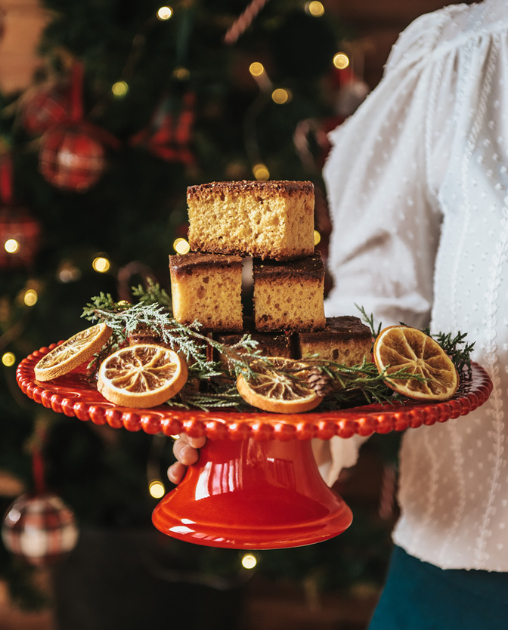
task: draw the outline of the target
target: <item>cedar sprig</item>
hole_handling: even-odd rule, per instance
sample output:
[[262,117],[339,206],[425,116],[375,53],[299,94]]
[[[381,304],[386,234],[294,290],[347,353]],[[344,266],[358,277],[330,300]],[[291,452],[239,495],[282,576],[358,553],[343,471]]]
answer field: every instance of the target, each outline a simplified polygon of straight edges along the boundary
[[369,316],[366,312],[364,307],[360,306],[355,303],[355,307],[359,310],[362,315],[363,320],[369,327],[371,331],[372,336],[374,339],[378,336],[382,329],[382,325],[380,322],[377,327],[375,326],[374,317],[372,313]]
[[[466,342],[467,333],[462,333],[459,331],[456,335],[452,337],[452,333],[438,333],[432,336],[443,349],[451,359],[460,375],[465,368],[469,373],[471,370],[471,354],[474,348],[475,344]],[[459,347],[464,344],[463,348]]]

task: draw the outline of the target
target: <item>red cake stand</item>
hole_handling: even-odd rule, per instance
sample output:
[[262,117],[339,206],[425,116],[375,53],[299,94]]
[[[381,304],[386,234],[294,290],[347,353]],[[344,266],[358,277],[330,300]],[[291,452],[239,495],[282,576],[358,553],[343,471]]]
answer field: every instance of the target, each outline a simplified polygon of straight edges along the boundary
[[268,549],[292,547],[320,542],[342,533],[352,523],[352,513],[341,497],[327,487],[320,475],[312,453],[310,438],[329,439],[336,435],[346,439],[356,434],[367,436],[375,432],[385,433],[428,425],[465,415],[486,402],[492,390],[492,382],[483,368],[473,363],[471,378],[463,381],[453,400],[431,404],[413,403],[386,405],[376,404],[338,411],[286,415],[261,412],[256,413],[183,411],[164,406],[143,410],[120,407],[108,402],[80,373],[71,373],[47,382],[36,381],[34,374],[34,366],[54,345],[34,352],[21,362],[17,370],[17,381],[23,392],[36,402],[57,412],[100,425],[169,436],[184,432],[193,437],[207,436],[207,444],[200,450],[199,463],[190,467],[183,481],[158,504],[153,513],[153,524],[166,535],[202,545],[242,549]]

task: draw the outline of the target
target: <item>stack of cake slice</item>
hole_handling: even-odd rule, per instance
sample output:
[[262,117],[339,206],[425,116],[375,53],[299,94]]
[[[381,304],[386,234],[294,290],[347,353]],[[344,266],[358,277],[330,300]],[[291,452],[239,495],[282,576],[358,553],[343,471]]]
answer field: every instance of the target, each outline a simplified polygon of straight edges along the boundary
[[[206,332],[213,332],[217,340],[228,345],[238,343],[244,333],[250,332],[263,355],[303,358],[308,355],[316,355],[348,365],[360,364],[364,357],[370,359],[371,331],[356,317],[324,318],[324,265],[320,253],[314,251],[314,192],[312,183],[283,181],[251,182],[244,181],[207,184],[188,188],[189,240],[192,253],[170,256],[170,267],[173,313],[176,320],[186,326],[198,321]],[[242,257],[253,256],[254,306],[253,323],[242,317]]]

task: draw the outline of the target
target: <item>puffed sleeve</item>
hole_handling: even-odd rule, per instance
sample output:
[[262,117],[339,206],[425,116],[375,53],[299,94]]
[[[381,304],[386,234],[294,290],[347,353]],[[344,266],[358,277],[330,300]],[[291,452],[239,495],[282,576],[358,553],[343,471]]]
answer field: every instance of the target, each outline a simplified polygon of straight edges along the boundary
[[[382,81],[352,117],[330,134],[332,148],[323,172],[326,185],[333,228],[330,243],[329,269],[335,283],[324,305],[327,316],[360,314],[355,305],[361,306],[374,315],[374,321],[385,326],[402,322],[420,328],[429,322],[433,293],[433,271],[440,230],[441,217],[428,183],[428,158],[427,117],[430,93],[434,76],[432,65],[426,62],[439,37],[442,15],[438,12],[418,19],[401,35],[390,56]],[[328,484],[332,485],[343,468],[356,464],[359,449],[365,438],[354,436],[348,439],[333,438],[328,446],[331,452],[331,463],[320,468]]]
[[400,38],[391,55],[384,78],[354,115],[330,134],[332,148],[323,171],[333,227],[330,244],[329,269],[335,284],[325,304],[326,315],[359,315],[355,304],[363,306],[368,313],[373,313],[376,322],[385,325],[403,322],[418,327],[428,324],[432,301],[433,271],[441,219],[427,182],[428,139],[426,133],[429,93],[432,87],[433,71],[432,64],[426,63],[426,53],[431,45],[435,45],[439,17],[432,13],[434,28],[430,28],[429,15],[416,21]]

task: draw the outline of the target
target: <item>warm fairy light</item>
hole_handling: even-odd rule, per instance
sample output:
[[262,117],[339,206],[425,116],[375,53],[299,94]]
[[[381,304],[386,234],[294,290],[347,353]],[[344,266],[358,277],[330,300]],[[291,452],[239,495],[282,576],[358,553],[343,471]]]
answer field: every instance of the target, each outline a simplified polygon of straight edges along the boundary
[[188,242],[183,238],[179,238],[174,241],[173,246],[174,250],[179,254],[184,255],[182,254],[187,254],[190,250],[190,246]]
[[334,55],[333,62],[334,66],[340,70],[344,69],[348,67],[350,62],[349,57],[343,52],[339,52]]
[[277,104],[284,104],[290,101],[292,96],[291,91],[281,88],[276,88],[272,93],[272,100]]
[[242,566],[246,569],[253,569],[257,564],[257,560],[255,556],[251,554],[246,554],[242,557],[241,562]]
[[33,289],[29,289],[24,293],[23,300],[26,306],[33,306],[37,303],[38,297],[38,296],[37,292]]
[[257,62],[254,62],[250,64],[249,68],[249,72],[250,72],[252,76],[257,77],[263,75],[265,71],[264,67],[261,63]]
[[264,164],[260,163],[255,165],[252,170],[255,178],[259,181],[265,181],[269,179],[270,175],[268,168]]
[[73,282],[79,280],[81,276],[81,271],[74,265],[72,261],[68,260],[64,260],[61,264],[57,272],[57,276],[60,282],[65,283]]
[[12,238],[7,240],[4,244],[4,248],[7,253],[16,253],[19,249],[19,245],[18,241]]
[[16,360],[15,355],[11,352],[7,352],[2,355],[2,362],[4,366],[9,367],[13,366]]
[[188,69],[184,67],[178,67],[173,70],[173,77],[179,80],[183,81],[188,79],[190,75],[190,73]]
[[110,262],[107,258],[100,256],[94,259],[92,265],[94,270],[100,273],[104,273],[108,271],[110,268]]
[[322,3],[314,0],[315,1],[308,2],[305,6],[306,12],[314,17],[320,17],[325,13],[325,9]]
[[149,483],[149,492],[152,497],[158,499],[163,497],[165,493],[165,488],[163,484],[160,480],[155,480]]
[[115,83],[114,83],[111,89],[113,93],[116,97],[122,97],[126,95],[128,91],[129,87],[128,84],[124,81],[119,81]]
[[167,6],[163,6],[158,9],[156,16],[159,20],[163,21],[167,20],[171,18],[173,14],[173,10],[171,7]]
[[321,239],[321,237],[320,233],[316,230],[314,230],[314,245],[316,246],[320,243]]

